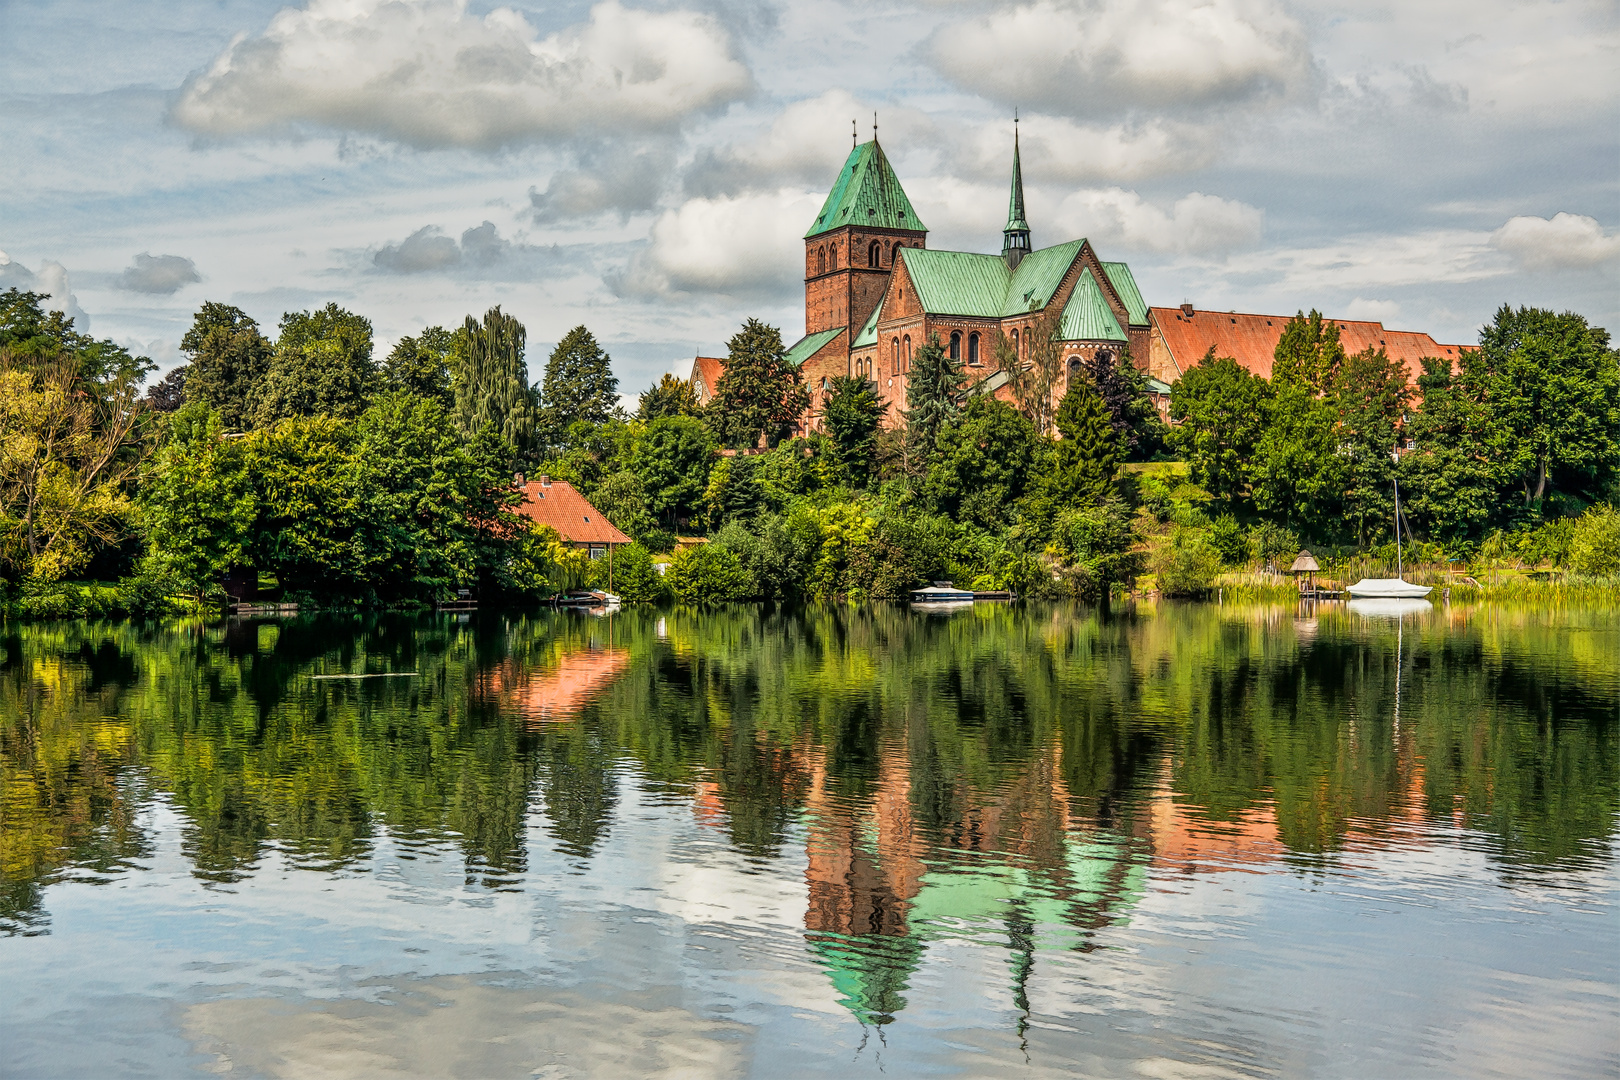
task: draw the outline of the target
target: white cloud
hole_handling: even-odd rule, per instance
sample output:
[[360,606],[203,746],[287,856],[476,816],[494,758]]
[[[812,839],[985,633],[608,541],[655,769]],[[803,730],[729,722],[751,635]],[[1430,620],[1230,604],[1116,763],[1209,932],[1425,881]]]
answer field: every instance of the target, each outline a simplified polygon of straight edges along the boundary
[[[1026,115],[1020,127],[1021,158],[1026,183],[1128,181],[1197,169],[1210,161],[1213,149],[1204,129],[1191,125],[1177,124],[1157,118],[1141,124],[1085,125],[1060,116]],[[1000,121],[979,126],[972,134],[967,152],[980,175],[1010,176],[1012,124]]]
[[124,270],[120,279],[120,286],[127,290],[149,294],[172,295],[185,285],[201,281],[193,260],[181,256],[169,255],[154,256],[148,253],[141,253],[134,257],[132,265]]
[[1138,193],[1117,188],[1082,190],[1065,197],[1058,209],[1055,220],[1062,235],[1087,236],[1094,244],[1140,251],[1219,255],[1257,244],[1262,235],[1263,211],[1239,201],[1194,192],[1180,198],[1167,210],[1143,199]]
[[1034,105],[1060,115],[1091,116],[1135,108],[1205,106],[1295,91],[1307,84],[1312,66],[1304,32],[1298,23],[1274,0],[1036,0],[978,18],[946,25],[934,34],[932,49],[941,74],[991,98],[1011,104]]
[[1363,294],[1401,287],[1429,287],[1470,283],[1500,277],[1506,272],[1502,259],[1492,257],[1484,233],[1462,230],[1427,230],[1405,234],[1361,233],[1315,247],[1275,248],[1229,256],[1221,271],[1227,279],[1269,283],[1292,295],[1311,296],[1340,295],[1355,289]]
[[1342,317],[1353,320],[1378,321],[1390,327],[1399,317],[1402,310],[1399,303],[1391,300],[1369,299],[1357,296],[1344,306]]
[[1592,217],[1561,212],[1550,219],[1533,216],[1515,216],[1490,235],[1490,246],[1514,256],[1527,269],[1577,269],[1590,268],[1620,258],[1620,233],[1608,232]]
[[662,214],[652,227],[649,246],[632,258],[629,267],[615,283],[620,293],[653,297],[697,293],[740,295],[784,291],[802,280],[803,252],[801,235],[821,203],[821,196],[789,189],[774,192],[692,199]]
[[513,249],[513,243],[500,237],[496,225],[486,220],[481,225],[464,231],[459,244],[435,225],[423,226],[398,243],[386,245],[372,254],[372,263],[378,270],[394,274],[412,274],[450,269],[464,264],[487,267],[504,259]]
[[90,318],[80,305],[76,296],[72,291],[67,271],[61,263],[53,260],[43,261],[37,273],[30,271],[24,266],[11,260],[5,252],[0,251],[0,287],[12,287],[48,295],[45,310],[60,311],[74,321],[74,329],[82,333],[89,333]]
[[753,88],[750,72],[733,54],[729,37],[714,18],[682,10],[650,12],[624,8],[613,0],[594,6],[587,22],[541,39],[519,12],[501,7],[480,18],[467,14],[465,0],[311,0],[305,8],[278,11],[262,35],[237,37],[208,70],[187,80],[172,115],[183,127],[202,135],[223,136],[284,132],[305,125],[369,134],[420,148],[463,147],[485,150],[600,128],[654,130],[676,127],[685,117],[735,101]]

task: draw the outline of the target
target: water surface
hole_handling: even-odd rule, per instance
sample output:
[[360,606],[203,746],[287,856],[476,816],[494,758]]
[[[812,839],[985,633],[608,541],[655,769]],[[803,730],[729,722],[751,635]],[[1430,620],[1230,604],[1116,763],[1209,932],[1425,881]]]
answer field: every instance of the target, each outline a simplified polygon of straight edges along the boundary
[[983,606],[943,617],[890,609],[672,611],[514,618],[319,618],[206,625],[67,624],[0,627],[0,1074],[32,1076],[783,1076],[787,1075],[1424,1076],[1613,1075],[1620,1067],[1620,619],[1613,611],[1434,608],[1403,615],[1320,608],[1165,606],[1102,617],[1084,608]]

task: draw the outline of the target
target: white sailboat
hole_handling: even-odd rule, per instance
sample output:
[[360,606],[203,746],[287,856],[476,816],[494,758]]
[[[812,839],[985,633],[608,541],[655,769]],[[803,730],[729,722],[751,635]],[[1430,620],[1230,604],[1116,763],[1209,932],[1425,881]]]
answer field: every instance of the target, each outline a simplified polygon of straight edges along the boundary
[[1401,528],[1398,483],[1398,478],[1394,482],[1395,510],[1395,536],[1397,544],[1397,579],[1364,579],[1347,587],[1346,592],[1352,597],[1359,599],[1419,600],[1427,597],[1432,590],[1432,586],[1420,586],[1405,581],[1401,544]]

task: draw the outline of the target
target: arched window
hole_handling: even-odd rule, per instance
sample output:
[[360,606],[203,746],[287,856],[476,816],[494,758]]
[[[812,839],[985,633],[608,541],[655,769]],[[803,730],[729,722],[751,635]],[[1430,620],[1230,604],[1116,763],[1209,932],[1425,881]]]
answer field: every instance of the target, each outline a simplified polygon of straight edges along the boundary
[[900,339],[897,337],[892,339],[891,346],[891,350],[892,354],[891,359],[894,366],[898,367],[900,362]]
[[819,273],[825,273],[827,269],[827,254],[825,246],[819,250],[819,257],[818,261],[819,265],[818,270]]
[[1020,341],[1020,336],[1018,328],[1014,328],[1011,335],[1012,346],[1015,357],[1019,355]]
[[1071,379],[1081,372],[1082,366],[1082,361],[1080,357],[1076,356],[1070,358],[1068,362],[1068,374]]
[[881,264],[881,246],[879,242],[873,241],[869,249],[869,267],[879,267]]
[[908,334],[903,338],[903,359],[905,366],[909,369],[912,356],[911,340]]
[[949,350],[948,355],[951,360],[955,361],[961,359],[961,346],[962,336],[959,331],[953,331],[949,340]]
[[970,365],[977,366],[981,363],[980,358],[980,336],[977,332],[970,334],[968,341],[968,362]]
[[830,269],[834,270],[838,270],[838,248],[835,243],[830,249]]

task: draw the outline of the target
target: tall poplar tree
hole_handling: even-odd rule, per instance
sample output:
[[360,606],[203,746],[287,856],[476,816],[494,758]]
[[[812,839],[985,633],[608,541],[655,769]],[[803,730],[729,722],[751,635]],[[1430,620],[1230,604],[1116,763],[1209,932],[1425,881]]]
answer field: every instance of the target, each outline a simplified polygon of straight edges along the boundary
[[485,428],[501,439],[515,455],[528,449],[532,443],[536,420],[533,395],[528,385],[524,355],[526,332],[522,324],[497,306],[487,311],[481,323],[468,315],[458,333],[456,370],[453,378],[454,423],[465,439],[471,439]]
[[740,449],[755,448],[762,438],[771,447],[788,435],[809,404],[809,392],[802,384],[801,373],[786,362],[779,329],[751,317],[728,343],[728,360],[706,413],[711,428],[724,445]]

